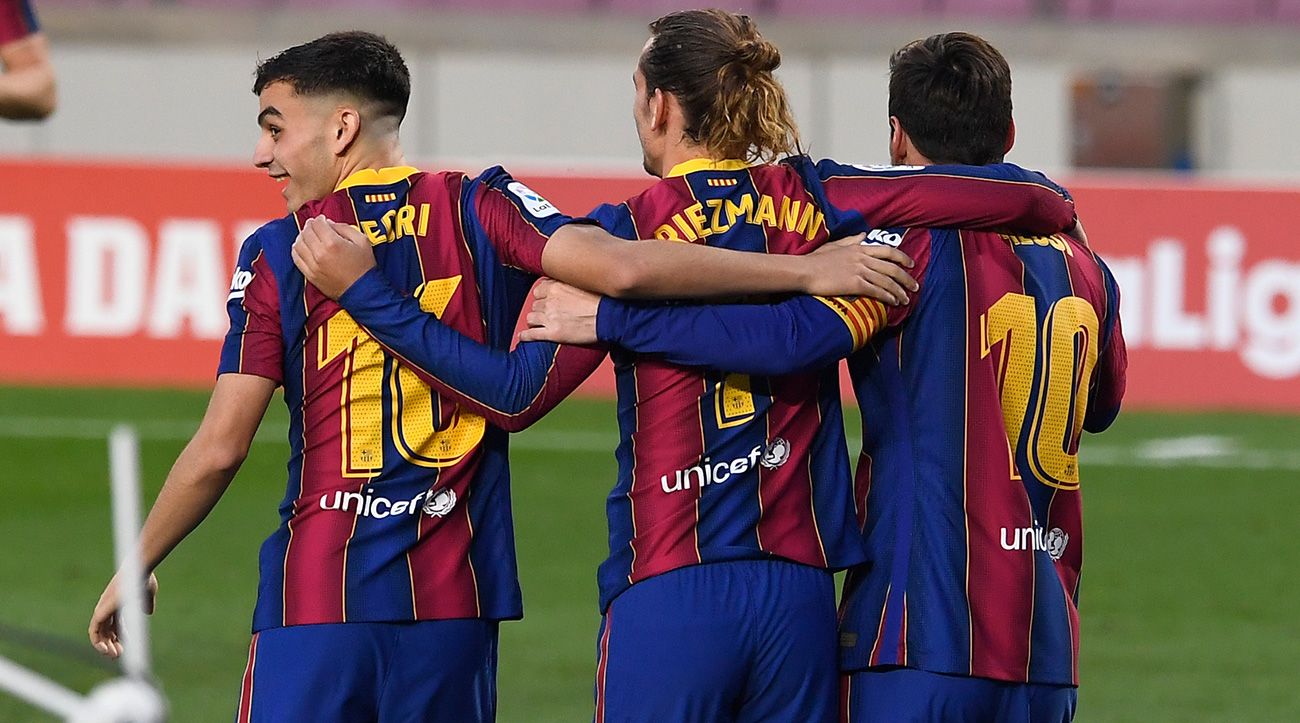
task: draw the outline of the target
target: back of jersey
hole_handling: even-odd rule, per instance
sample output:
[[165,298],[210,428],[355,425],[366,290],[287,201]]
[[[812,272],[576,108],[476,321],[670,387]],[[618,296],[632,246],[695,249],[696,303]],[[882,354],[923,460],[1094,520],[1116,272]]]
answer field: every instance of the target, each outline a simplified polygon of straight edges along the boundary
[[[1078,620],[1077,601],[1082,555],[1082,528],[1077,450],[1082,430],[1104,428],[1117,412],[1122,387],[1123,347],[1118,326],[1118,291],[1108,270],[1087,246],[1063,236],[1029,238],[982,232],[917,229],[905,234],[902,249],[929,257],[921,292],[901,330],[881,336],[849,362],[864,417],[864,447],[856,486],[866,509],[864,524],[871,562],[852,573],[846,586],[841,645],[846,669],[898,664],[938,672],[1022,682],[1077,684]],[[928,244],[926,249],[909,248],[909,241]]]
[[283,382],[290,415],[291,454],[280,525],[263,546],[255,629],[317,623],[468,618],[507,619],[521,616],[510,508],[506,434],[433,390],[412,365],[381,344],[342,307],[305,282],[289,256],[299,225],[318,213],[338,222],[355,225],[372,243],[379,272],[396,291],[417,301],[420,309],[472,339],[499,349],[508,348],[519,309],[535,277],[507,264],[486,229],[513,223],[522,231],[499,235],[519,237],[533,231],[515,205],[495,189],[511,182],[502,170],[472,180],[459,173],[427,174],[405,167],[357,172],[329,197],[306,204],[295,216],[267,225],[248,241],[240,257],[245,286],[231,302],[233,324],[223,356],[222,371],[258,374]]
[[[608,501],[611,556],[600,568],[602,608],[631,583],[681,567],[713,561],[778,557],[818,567],[841,568],[862,560],[861,543],[855,525],[835,371],[766,378],[688,368],[616,350],[614,356],[619,398],[619,480]],[[794,172],[783,166],[748,166],[740,162],[699,160],[679,166],[650,190],[617,206],[604,206],[591,214],[611,232],[629,239],[652,237],[757,252],[800,254],[816,249],[827,237],[823,216]]]

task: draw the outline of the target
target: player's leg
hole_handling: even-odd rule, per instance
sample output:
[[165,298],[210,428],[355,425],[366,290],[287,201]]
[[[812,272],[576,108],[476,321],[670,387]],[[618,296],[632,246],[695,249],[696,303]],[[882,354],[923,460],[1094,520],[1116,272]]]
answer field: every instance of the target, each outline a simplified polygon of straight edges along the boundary
[[378,695],[383,678],[382,661],[386,654],[386,641],[371,623],[342,623],[271,628],[255,634],[251,643],[236,719],[237,723],[279,723],[285,721],[328,720],[377,721]]
[[744,579],[733,571],[734,562],[684,567],[637,583],[614,599],[602,622],[598,645],[594,723],[725,723],[734,719],[734,709],[742,693],[751,644],[742,638],[746,613]]
[[1005,723],[1000,711],[1008,684],[985,679],[940,674],[906,668],[884,668],[850,673],[842,699],[845,705],[841,718],[848,723]]
[[387,663],[387,676],[380,696],[379,723],[481,723],[495,720],[498,635],[498,621],[475,619],[455,619],[389,624],[395,641],[393,653]]
[[838,702],[839,676],[837,654],[837,625],[834,583],[831,572],[803,565],[778,561],[742,562],[752,581],[748,598],[753,611],[748,620],[748,633],[754,641],[755,652],[737,721],[759,721],[813,723],[833,723],[838,720],[839,706]]

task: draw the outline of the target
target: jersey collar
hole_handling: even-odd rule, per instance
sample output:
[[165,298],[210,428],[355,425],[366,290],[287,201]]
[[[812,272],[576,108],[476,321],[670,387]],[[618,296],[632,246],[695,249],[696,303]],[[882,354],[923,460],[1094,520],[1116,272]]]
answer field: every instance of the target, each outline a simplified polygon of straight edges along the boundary
[[675,165],[665,177],[676,177],[699,171],[709,170],[718,171],[730,171],[743,170],[749,167],[748,163],[742,160],[729,159],[725,160],[718,160],[707,158],[697,158]]
[[359,170],[348,176],[336,187],[335,191],[356,186],[389,185],[405,179],[414,174],[420,172],[417,168],[406,166],[386,167],[378,170],[368,168]]

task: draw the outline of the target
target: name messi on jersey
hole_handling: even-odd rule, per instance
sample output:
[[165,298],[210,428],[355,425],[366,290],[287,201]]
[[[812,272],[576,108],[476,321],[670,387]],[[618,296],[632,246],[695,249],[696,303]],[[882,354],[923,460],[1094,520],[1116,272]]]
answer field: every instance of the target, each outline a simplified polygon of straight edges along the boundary
[[673,215],[669,221],[655,230],[655,237],[662,240],[695,241],[729,231],[737,222],[800,234],[807,240],[812,241],[824,224],[824,214],[811,202],[782,197],[779,202],[771,196],[764,194],[744,194],[737,199],[707,199],[702,203],[698,202]]
[[379,220],[363,219],[355,226],[369,238],[372,245],[392,242],[400,238],[426,235],[431,213],[431,203],[422,203],[417,206],[409,204],[387,211]]

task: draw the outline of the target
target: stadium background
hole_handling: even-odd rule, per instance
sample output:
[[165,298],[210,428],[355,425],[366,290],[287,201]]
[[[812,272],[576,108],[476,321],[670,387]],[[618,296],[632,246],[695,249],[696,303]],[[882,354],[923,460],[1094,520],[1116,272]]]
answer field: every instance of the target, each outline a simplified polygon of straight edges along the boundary
[[[782,71],[812,155],[885,163],[887,56],[909,39],[948,29],[973,29],[1003,49],[1013,68],[1018,136],[1010,160],[1047,171],[1074,188],[1091,237],[1120,277],[1132,366],[1128,409],[1114,429],[1082,447],[1088,524],[1080,721],[1300,720],[1295,523],[1300,500],[1300,255],[1292,230],[1300,215],[1300,6],[1298,0],[764,0],[719,4],[752,12],[785,54]],[[203,412],[234,249],[248,230],[283,211],[277,188],[248,164],[256,133],[251,71],[258,58],[331,30],[358,27],[388,34],[407,53],[415,86],[403,137],[409,160],[425,167],[479,168],[502,162],[566,210],[577,211],[646,186],[630,118],[630,74],[650,19],[680,5],[660,0],[373,0],[347,3],[305,0],[37,0],[59,75],[60,109],[42,125],[0,123],[0,461],[0,652],[83,691],[113,673],[84,643],[85,620],[111,568],[104,435],[113,421],[134,421],[142,432],[149,499]],[[589,718],[595,629],[594,570],[604,550],[603,498],[613,480],[615,432],[606,376],[515,442],[515,502],[527,618],[503,628],[500,693],[502,721],[571,721]],[[158,674],[178,721],[229,720],[245,655],[259,541],[272,529],[283,485],[284,413],[273,406],[247,464],[212,517],[160,568],[160,608],[154,619]],[[0,720],[41,720],[30,708],[0,700]]]

